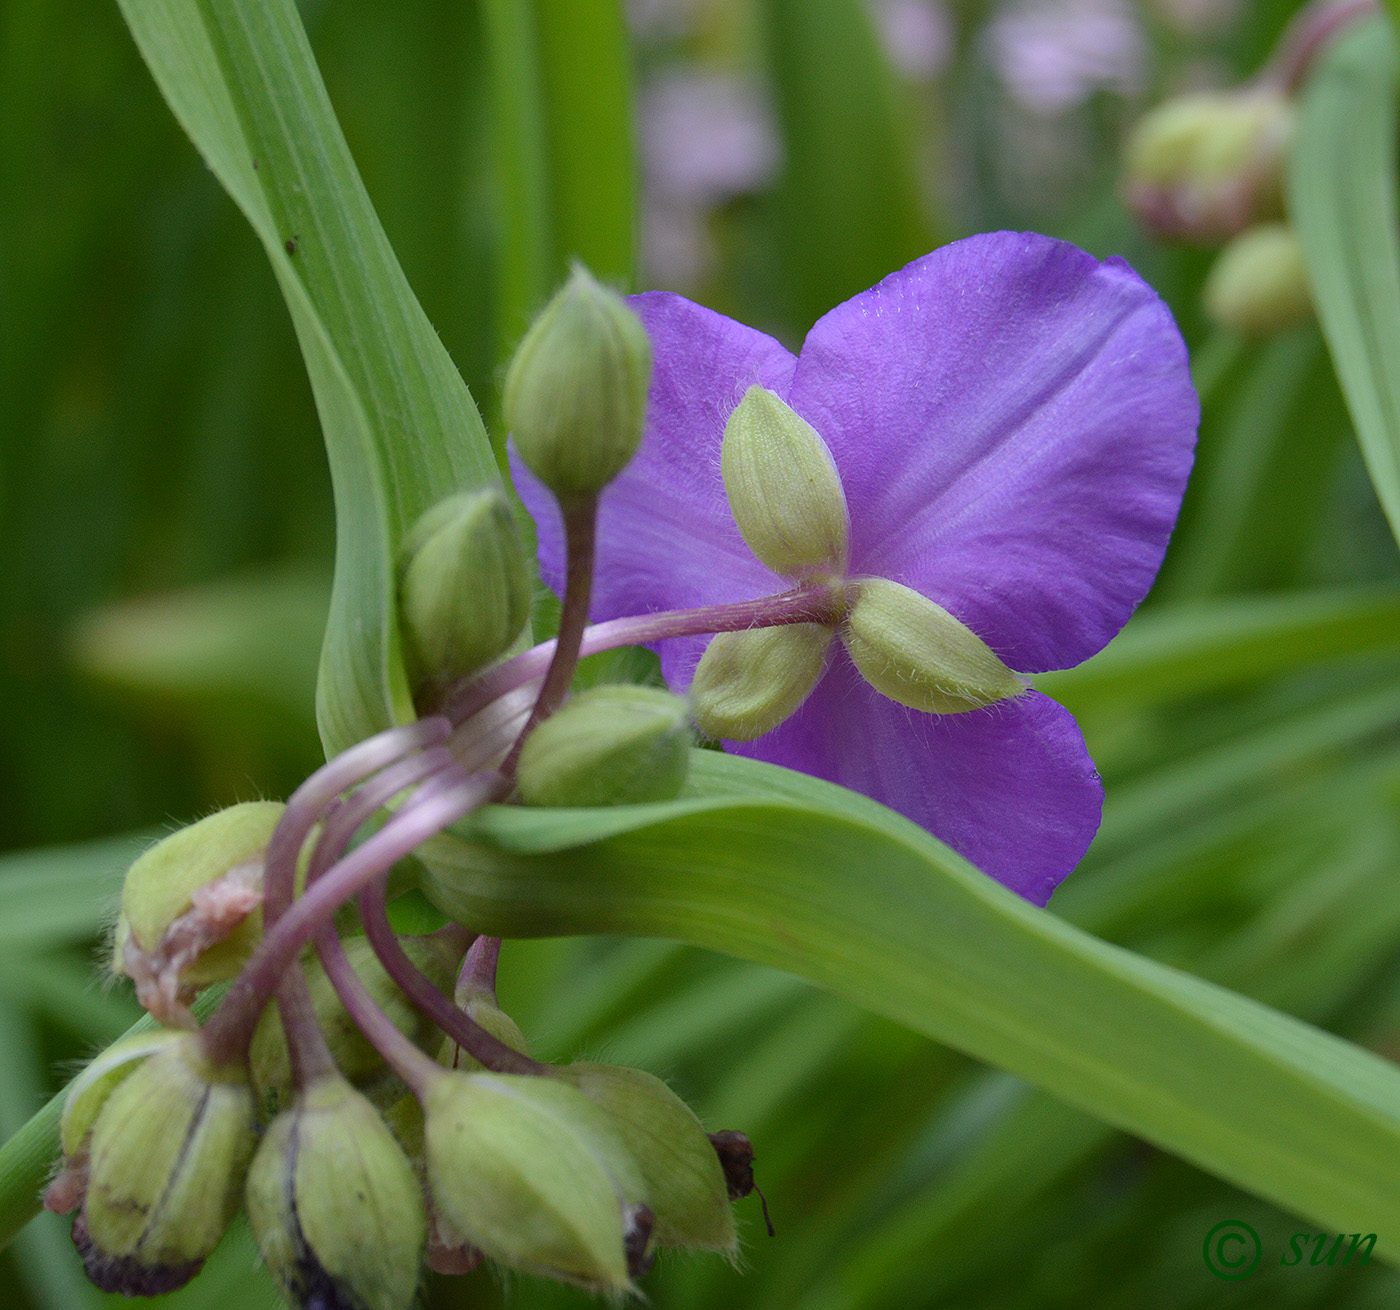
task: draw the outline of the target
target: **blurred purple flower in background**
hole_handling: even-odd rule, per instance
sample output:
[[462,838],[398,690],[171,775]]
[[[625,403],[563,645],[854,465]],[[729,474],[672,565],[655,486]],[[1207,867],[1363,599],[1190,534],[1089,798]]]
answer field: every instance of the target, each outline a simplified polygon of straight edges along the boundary
[[[656,359],[646,435],[636,459],[601,496],[593,620],[763,597],[790,586],[749,552],[730,513],[718,457],[727,418],[751,384],[770,388],[825,440],[842,482],[850,516],[849,576],[891,578],[939,604],[978,635],[1014,670],[1030,673],[1076,665],[1110,641],[1147,592],[1161,562],[1191,464],[1198,411],[1182,340],[1165,305],[1120,259],[1100,263],[1073,246],[1031,234],[997,233],[954,243],[916,261],[820,319],[796,357],[770,337],[671,294],[652,292],[632,299],[652,339]],[[1010,888],[1041,905],[1082,856],[1100,822],[1102,788],[1076,723],[1065,709],[1034,691],[962,714],[921,713],[882,697],[861,677],[840,642],[832,642],[822,678],[800,709],[771,733],[729,749],[839,782],[900,810]],[[517,463],[516,484],[540,528],[540,565],[550,586],[562,585],[563,545],[557,508],[542,487]],[[707,638],[660,642],[663,676],[674,691],[687,689]]]
[[768,102],[757,79],[736,74],[703,71],[694,67],[665,73],[643,88],[638,101],[645,202],[642,219],[643,262],[652,280],[674,286],[693,286],[714,260],[705,221],[711,208],[734,197],[763,189],[777,172],[781,147]]
[[954,39],[953,21],[946,5],[937,0],[870,0],[870,10],[883,48],[891,64],[903,77],[913,82],[930,82],[938,76],[952,55]]
[[1147,45],[1132,8],[1122,0],[1018,0],[1003,7],[982,33],[988,59],[1014,100],[1034,114],[1055,115],[1077,107],[1101,89],[1132,96],[1143,88]]

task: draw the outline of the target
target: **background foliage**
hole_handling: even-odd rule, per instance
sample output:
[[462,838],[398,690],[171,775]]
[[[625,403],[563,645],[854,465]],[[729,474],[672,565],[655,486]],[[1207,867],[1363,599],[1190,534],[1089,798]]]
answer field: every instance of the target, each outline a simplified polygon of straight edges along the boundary
[[[796,344],[814,316],[940,240],[995,226],[1031,226],[1128,259],[1170,300],[1191,346],[1205,408],[1198,468],[1162,580],[1138,620],[1102,657],[1041,684],[1077,712],[1109,788],[1105,829],[1051,909],[1101,936],[1228,985],[1388,1054],[1400,1054],[1400,568],[1318,328],[1251,343],[1208,328],[1198,306],[1209,253],[1151,243],[1115,199],[1117,152],[1125,126],[1165,91],[1208,79],[1228,84],[1257,69],[1295,5],[1059,4],[1082,32],[1093,12],[1123,18],[1138,54],[1059,91],[1015,76],[1007,5],[921,5],[942,45],[887,38],[902,7],[849,0],[700,0],[635,5],[629,33],[613,3],[320,0],[301,9],[349,146],[411,285],[489,419],[508,344],[575,252],[619,280],[674,286]],[[9,0],[0,21],[0,486],[6,521],[0,575],[0,840],[16,853],[0,864],[0,1129],[8,1135],[60,1084],[63,1069],[130,1023],[134,1004],[93,981],[100,916],[140,835],[253,795],[283,795],[319,761],[312,694],[333,549],[329,480],[303,363],[265,254],[171,119],[114,8]],[[747,1201],[745,1268],[679,1258],[651,1275],[649,1293],[663,1307],[1383,1305],[1400,1290],[1391,1271],[1268,1268],[1238,1285],[1218,1282],[1201,1265],[1200,1240],[1219,1219],[1247,1220],[1276,1251],[1304,1224],[967,1059],[774,972],[666,943],[571,940],[507,946],[502,997],[545,1058],[593,1054],[662,1072],[716,1127],[743,1126],[754,1137],[780,1237],[766,1239]],[[94,1306],[60,1222],[44,1217],[0,1263],[0,1298],[24,1308]],[[172,1306],[273,1304],[240,1231]],[[429,1305],[576,1305],[579,1294],[521,1278],[505,1292],[481,1276],[429,1286]],[[726,137],[701,111],[716,101],[751,110]],[[1343,364],[1369,348],[1365,323]]]

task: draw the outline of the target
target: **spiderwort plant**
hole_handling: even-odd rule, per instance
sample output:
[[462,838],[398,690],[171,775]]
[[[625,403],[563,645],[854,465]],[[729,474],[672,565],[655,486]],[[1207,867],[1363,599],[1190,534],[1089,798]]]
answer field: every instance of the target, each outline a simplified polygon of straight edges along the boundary
[[[429,511],[406,539],[399,596],[420,699],[444,709],[343,751],[281,806],[242,808],[170,837],[133,868],[127,917],[154,897],[160,911],[120,956],[139,981],[163,969],[142,994],[164,1020],[192,1026],[187,992],[213,977],[201,959],[262,922],[222,1005],[202,1029],[120,1071],[94,1109],[91,1078],[80,1095],[87,1131],[70,1133],[53,1209],[82,1208],[74,1230],[91,1277],[110,1291],[168,1290],[193,1276],[231,1218],[250,1163],[255,1101],[246,1072],[264,1006],[276,996],[291,1074],[247,1180],[250,1213],[269,1266],[294,1304],[407,1305],[429,1232],[435,1267],[469,1269],[480,1257],[617,1293],[647,1270],[654,1243],[733,1250],[729,1204],[750,1162],[742,1133],[711,1138],[656,1079],[595,1065],[556,1071],[530,1057],[522,1033],[494,1002],[495,940],[451,924],[445,949],[469,953],[453,998],[409,956],[386,915],[386,881],[395,862],[479,807],[512,797],[537,807],[666,802],[687,778],[686,703],[660,690],[600,688],[565,702],[583,649],[649,639],[699,725],[754,755],[847,782],[905,811],[1031,900],[1045,900],[1097,827],[1101,788],[1072,719],[1013,673],[1061,666],[1087,657],[1118,630],[1155,575],[1189,467],[1197,411],[1180,341],[1162,304],[1127,267],[1039,237],[997,233],[936,251],[820,321],[796,360],[774,341],[672,296],[638,298],[641,318],[579,268],[522,342],[506,386],[519,481],[539,524],[545,576],[564,582],[559,638],[478,674],[511,647],[526,618],[519,544],[494,492],[454,498]],[[332,917],[352,897],[383,975],[447,1040],[418,1032],[412,1013],[391,1017],[352,965]],[[384,1063],[373,1078],[314,1001],[298,956],[312,939],[337,1000]],[[424,1189],[374,1105],[405,1101]],[[354,1202],[336,1195],[335,1134],[353,1136]],[[165,1202],[200,1187],[217,1200],[187,1222]],[[387,805],[391,817],[352,852],[350,842]]]
[[[733,1200],[734,1142],[747,1169],[746,1139],[732,1132],[712,1141],[693,1114],[654,1078],[601,1066],[555,1069],[537,1062],[493,993],[499,943],[449,923],[428,960],[466,957],[453,997],[407,951],[388,920],[385,883],[395,862],[459,819],[516,791],[533,804],[600,804],[673,798],[683,784],[689,739],[683,702],[643,688],[598,689],[553,717],[572,679],[588,603],[596,493],[626,462],[640,439],[650,365],[648,339],[634,314],[580,269],[523,342],[511,389],[524,443],[559,484],[574,551],[562,633],[540,685],[455,721],[437,714],[371,738],[333,758],[283,805],[240,806],[164,839],[129,874],[118,959],[157,1018],[195,1031],[102,1060],[76,1084],[64,1124],[64,1167],[47,1192],[50,1209],[77,1213],[73,1237],[97,1286],[131,1295],[167,1292],[194,1277],[236,1211],[246,1181],[249,1215],[269,1268],[293,1305],[395,1308],[411,1304],[425,1245],[434,1268],[462,1273],[484,1258],[613,1293],[632,1289],[657,1244],[734,1251]],[[512,523],[490,491],[434,507],[407,536],[401,570],[402,619],[423,699],[502,655],[525,624],[524,573]],[[351,962],[333,916],[356,896],[367,944],[385,982],[376,996]],[[298,957],[313,939],[326,980],[374,1053],[370,1058],[315,998]],[[285,1042],[287,1085],[256,1050],[265,1007],[275,996]],[[235,973],[228,995],[202,1028],[185,1004],[202,983]],[[256,1084],[274,1113],[255,1155]],[[353,838],[389,805],[388,821],[351,852]],[[391,1111],[398,1137],[379,1116]]]

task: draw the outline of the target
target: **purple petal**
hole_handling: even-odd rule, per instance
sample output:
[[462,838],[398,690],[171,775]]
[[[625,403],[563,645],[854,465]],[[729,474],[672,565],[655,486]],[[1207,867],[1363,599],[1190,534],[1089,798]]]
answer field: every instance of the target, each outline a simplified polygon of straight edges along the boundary
[[1100,263],[1071,245],[1031,234],[994,233],[943,246],[832,311],[816,324],[804,344],[788,400],[825,437],[842,476],[851,516],[853,570],[900,581],[938,602],[979,634],[1017,671],[1068,668],[1096,652],[1118,631],[1148,590],[1160,565],[1190,469],[1199,412],[1183,342],[1165,305],[1120,259]]
[[728,750],[833,781],[882,802],[919,824],[989,875],[1035,904],[1044,905],[1057,885],[1078,863],[1100,825],[1103,787],[1072,715],[1037,691],[966,714],[938,716],[913,711],[883,697],[865,684],[842,648],[833,652],[826,674],[797,714],[767,736],[749,744],[725,744]]
[[[718,462],[725,423],[748,387],[757,383],[785,397],[797,360],[775,339],[673,294],[653,292],[629,298],[652,339],[655,368],[649,401],[647,430],[637,456],[600,498],[597,573],[590,612],[593,620],[754,598],[785,590],[789,584],[760,564],[742,540],[729,510]],[[539,529],[539,561],[545,582],[559,592],[564,574],[562,527],[555,500],[511,450],[511,469],[516,488]],[[662,662],[669,682],[678,659],[692,670],[708,638],[663,643]]]

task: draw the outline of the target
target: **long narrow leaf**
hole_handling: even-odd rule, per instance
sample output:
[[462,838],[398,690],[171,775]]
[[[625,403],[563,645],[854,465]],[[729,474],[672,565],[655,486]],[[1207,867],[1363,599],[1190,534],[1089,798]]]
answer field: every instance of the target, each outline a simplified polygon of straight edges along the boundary
[[906,820],[824,783],[731,757],[697,758],[699,796],[665,805],[533,815],[497,806],[466,828],[474,840],[442,841],[432,855],[427,891],[445,910],[486,930],[516,936],[598,932],[673,937],[791,971],[868,1008],[1021,1076],[1067,1101],[1335,1230],[1376,1231],[1387,1255],[1400,1250],[1400,1070],[1377,1056],[1216,986],[1097,940],[1013,896]]
[[336,494],[338,547],[335,577],[318,691],[318,718],[327,752],[337,751],[411,712],[398,646],[393,590],[393,554],[406,527],[428,506],[455,490],[498,477],[480,418],[462,381],[403,277],[345,145],[292,0],[120,0],[124,16],[165,98],[209,165],[254,228],[271,262],[294,320],[324,428]]
[[1356,25],[1324,53],[1304,93],[1298,139],[1289,165],[1289,209],[1305,251],[1314,299],[1376,492],[1396,534],[1400,538],[1400,233],[1397,229],[1396,118],[1397,51],[1392,24],[1380,15]]

